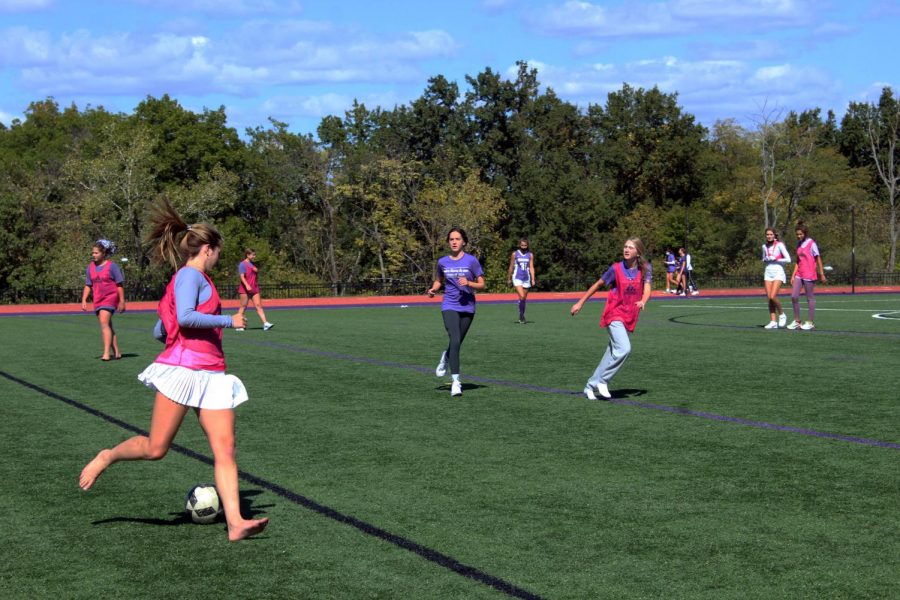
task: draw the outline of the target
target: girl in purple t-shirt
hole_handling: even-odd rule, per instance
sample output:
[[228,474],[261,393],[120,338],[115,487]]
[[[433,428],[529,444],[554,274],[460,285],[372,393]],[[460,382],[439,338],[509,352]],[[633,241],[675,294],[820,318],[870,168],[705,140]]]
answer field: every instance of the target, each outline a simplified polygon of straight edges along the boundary
[[87,311],[87,296],[92,295],[94,311],[99,321],[103,346],[101,360],[108,361],[112,358],[119,359],[121,355],[117,341],[117,337],[112,325],[112,316],[117,310],[123,313],[126,309],[124,291],[124,278],[120,269],[110,258],[115,253],[116,247],[114,243],[105,239],[99,239],[92,247],[92,261],[86,270],[81,306],[83,311]]
[[534,265],[534,256],[529,247],[529,241],[525,236],[519,239],[519,248],[511,253],[508,271],[508,283],[514,286],[518,297],[519,323],[526,324],[525,311],[529,289],[536,284]]
[[476,302],[475,291],[481,291],[485,289],[483,270],[478,260],[472,255],[465,253],[464,249],[468,241],[466,232],[459,228],[452,228],[446,237],[450,249],[450,254],[438,260],[434,283],[426,292],[432,298],[443,285],[445,291],[441,307],[444,324],[449,337],[449,344],[447,350],[443,352],[435,372],[438,377],[445,377],[449,360],[451,376],[451,396],[462,396],[462,387],[459,376],[460,370],[459,354],[461,345],[474,318]]

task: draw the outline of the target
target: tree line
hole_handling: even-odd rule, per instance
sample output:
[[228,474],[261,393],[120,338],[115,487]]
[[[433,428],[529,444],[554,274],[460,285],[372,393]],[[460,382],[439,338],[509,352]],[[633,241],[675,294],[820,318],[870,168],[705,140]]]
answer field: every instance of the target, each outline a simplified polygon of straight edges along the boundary
[[834,268],[848,270],[851,250],[850,211],[856,213],[857,269],[895,271],[897,264],[900,100],[886,87],[877,103],[851,103],[842,119],[816,108],[786,114],[761,106],[749,129],[728,118],[706,128],[678,104],[678,95],[624,85],[603,101],[580,109],[539,84],[537,71],[520,62],[516,77],[507,79],[489,68],[465,79],[464,88],[438,74],[416,100],[389,110],[356,103],[342,116],[323,117],[314,136],[289,132],[289,124],[275,120],[240,134],[227,124],[224,108],[193,113],[168,96],[144,98],[131,114],[113,113],[101,107],[61,107],[51,98],[31,103],[22,119],[0,127],[0,247],[7,259],[0,264],[0,297],[27,301],[31,290],[46,287],[79,288],[94,239],[112,238],[128,260],[126,276],[132,284],[157,285],[171,274],[150,264],[142,240],[148,207],[164,196],[188,219],[216,223],[227,240],[219,275],[232,277],[246,246],[256,249],[268,283],[349,283],[362,280],[429,280],[450,226],[463,226],[490,279],[504,279],[509,253],[520,236],[529,236],[544,286],[561,289],[595,276],[619,255],[624,238],[640,235],[657,267],[665,247],[688,246],[699,273],[741,275],[759,272],[758,249],[766,226],[790,238],[795,220],[804,219]]

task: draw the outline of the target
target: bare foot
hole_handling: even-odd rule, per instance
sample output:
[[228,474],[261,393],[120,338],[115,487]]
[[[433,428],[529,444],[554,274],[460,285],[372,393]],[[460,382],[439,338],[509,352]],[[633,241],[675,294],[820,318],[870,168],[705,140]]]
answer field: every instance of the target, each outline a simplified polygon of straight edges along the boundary
[[268,524],[268,518],[265,518],[257,520],[245,520],[239,525],[234,527],[228,526],[228,537],[230,542],[239,541],[262,532]]
[[109,465],[110,461],[109,457],[110,449],[104,449],[99,452],[96,457],[85,466],[80,475],[79,486],[84,490],[89,490],[97,479]]

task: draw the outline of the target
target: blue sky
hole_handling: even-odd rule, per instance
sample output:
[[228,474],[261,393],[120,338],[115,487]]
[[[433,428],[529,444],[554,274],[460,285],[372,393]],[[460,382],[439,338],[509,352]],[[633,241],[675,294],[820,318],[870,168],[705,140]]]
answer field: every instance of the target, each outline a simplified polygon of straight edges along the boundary
[[144,97],[168,94],[192,111],[225,106],[230,125],[243,132],[246,127],[267,126],[269,116],[288,123],[295,133],[314,133],[323,115],[342,115],[355,98],[370,107],[392,108],[421,96],[429,77],[440,74],[466,88],[465,78],[487,68],[513,77],[517,59],[538,68],[540,81],[564,99],[582,106],[604,104],[608,93],[629,85],[678,93],[680,105],[706,125],[731,117],[751,129],[761,116],[817,107],[842,115],[850,101],[876,101],[883,86],[900,93],[900,64],[897,40],[900,23],[900,0],[593,0],[577,1],[475,0],[431,1],[283,0],[0,0],[0,123],[22,118],[29,103],[52,95],[61,105],[102,106],[111,111],[130,113]]

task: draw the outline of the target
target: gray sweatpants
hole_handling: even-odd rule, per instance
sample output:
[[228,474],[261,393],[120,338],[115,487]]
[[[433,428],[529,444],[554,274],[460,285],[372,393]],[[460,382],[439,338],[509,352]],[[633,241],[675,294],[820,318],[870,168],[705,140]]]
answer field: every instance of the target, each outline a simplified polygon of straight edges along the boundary
[[602,359],[588,382],[588,386],[595,387],[600,383],[608,384],[622,366],[630,353],[631,346],[627,331],[623,323],[619,321],[613,321],[607,327],[609,334],[609,344]]

